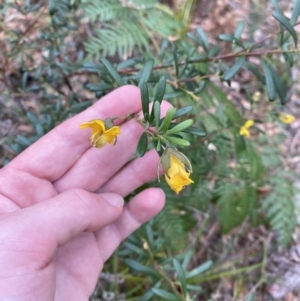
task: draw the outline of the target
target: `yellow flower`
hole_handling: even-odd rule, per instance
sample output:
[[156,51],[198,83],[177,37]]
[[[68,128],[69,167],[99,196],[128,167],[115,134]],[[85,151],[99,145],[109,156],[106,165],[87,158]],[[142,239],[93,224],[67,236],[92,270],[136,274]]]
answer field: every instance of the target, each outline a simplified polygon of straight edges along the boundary
[[90,128],[92,129],[91,140],[91,145],[97,148],[101,148],[102,147],[107,143],[113,144],[116,140],[116,136],[120,134],[120,127],[118,126],[114,126],[112,120],[110,119],[106,119],[105,121],[98,119],[81,124],[80,127],[82,129]]
[[254,102],[258,102],[260,99],[261,93],[258,91],[256,91],[253,95],[252,99],[253,99]]
[[250,131],[248,129],[254,125],[254,121],[252,119],[248,120],[240,129],[240,132],[239,132],[241,136],[243,136],[247,138],[250,137]]
[[281,113],[279,116],[279,118],[283,123],[288,124],[289,124],[295,121],[295,117],[293,115],[285,113]]
[[160,160],[162,164],[163,169],[165,176],[166,181],[172,190],[177,194],[186,186],[194,182],[189,178],[191,171],[192,173],[192,168],[190,163],[188,159],[180,152],[173,148],[166,148]]

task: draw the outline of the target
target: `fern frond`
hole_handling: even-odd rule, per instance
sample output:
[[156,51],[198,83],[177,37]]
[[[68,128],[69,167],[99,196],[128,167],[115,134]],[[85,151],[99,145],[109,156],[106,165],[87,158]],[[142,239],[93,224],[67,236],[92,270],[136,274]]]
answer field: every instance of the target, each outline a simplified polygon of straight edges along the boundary
[[180,250],[182,251],[186,248],[188,240],[188,236],[187,234],[191,228],[195,225],[195,220],[193,217],[193,213],[189,206],[189,201],[192,199],[188,193],[186,198],[183,193],[180,197],[174,195],[174,192],[169,189],[165,183],[161,183],[161,185],[166,194],[167,201],[164,208],[159,215],[155,219],[155,223],[159,226],[157,227],[164,232],[163,237],[167,240],[166,245],[168,245],[171,250]]
[[87,14],[91,20],[93,22],[99,19],[99,21],[104,22],[124,17],[124,15],[128,13],[128,11],[124,7],[119,0],[111,0],[109,1],[83,1],[82,9],[83,7],[83,9]]
[[95,37],[92,38],[85,44],[86,50],[92,54],[97,54],[102,51],[103,56],[112,56],[117,53],[121,58],[125,54],[131,53],[134,47],[137,46],[140,51],[143,47],[147,49],[148,47],[147,36],[134,24],[125,23],[118,27],[108,25],[103,29],[99,29],[95,31]]
[[272,188],[272,192],[263,200],[262,208],[266,215],[266,216],[270,223],[271,229],[277,233],[278,237],[277,239],[279,244],[284,246],[288,246],[292,238],[292,234],[297,222],[296,217],[295,194],[296,196],[295,188],[293,182],[289,180],[290,175],[282,172],[268,180]]

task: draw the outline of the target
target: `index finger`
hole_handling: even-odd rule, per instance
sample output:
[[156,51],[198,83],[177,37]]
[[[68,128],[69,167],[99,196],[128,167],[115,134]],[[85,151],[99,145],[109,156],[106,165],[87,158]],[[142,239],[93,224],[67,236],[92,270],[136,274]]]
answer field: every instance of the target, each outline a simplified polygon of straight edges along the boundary
[[19,156],[6,166],[6,168],[11,167],[28,172],[37,177],[46,179],[52,182],[60,178],[81,156],[90,146],[90,131],[83,131],[79,129],[79,125],[84,122],[95,119],[103,119],[115,116],[121,116],[135,113],[141,111],[140,91],[137,87],[128,85],[119,88],[107,95],[90,107],[81,113],[71,118],[55,128],[36,142],[23,152]]

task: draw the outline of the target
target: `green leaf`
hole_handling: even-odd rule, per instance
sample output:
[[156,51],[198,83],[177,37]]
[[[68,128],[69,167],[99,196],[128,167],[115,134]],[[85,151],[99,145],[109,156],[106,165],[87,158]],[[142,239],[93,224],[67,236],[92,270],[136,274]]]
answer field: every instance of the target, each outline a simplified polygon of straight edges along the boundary
[[221,47],[219,46],[212,46],[209,51],[208,56],[210,57],[218,55],[221,50]]
[[22,135],[20,135],[18,134],[16,138],[17,138],[17,140],[21,145],[26,146],[30,146],[32,143],[32,141],[31,141],[27,138]]
[[196,30],[202,41],[202,46],[206,53],[210,52],[209,51],[209,45],[207,37],[205,33],[202,29],[203,28],[197,27]]
[[267,63],[263,60],[262,59],[262,64],[265,77],[266,81],[266,83],[267,93],[270,101],[274,101],[275,99],[275,87],[274,85],[272,73]]
[[236,39],[240,39],[240,38],[245,26],[245,23],[242,19],[240,22],[239,20],[237,27],[235,31],[234,36]]
[[166,131],[167,135],[169,135],[177,133],[182,131],[190,127],[194,122],[194,120],[190,119],[188,119],[178,124],[172,128]]
[[237,45],[244,49],[245,49],[245,47],[243,43],[240,39],[238,39],[231,35],[225,34],[221,34],[220,36],[219,34],[219,39],[226,42],[230,42],[229,43]]
[[185,270],[190,262],[190,261],[194,255],[194,251],[193,250],[189,250],[186,254],[183,261],[182,266],[184,270]]
[[164,96],[164,98],[165,100],[173,98],[178,97],[184,96],[186,94],[183,92],[169,92],[171,93],[166,93]]
[[277,92],[280,99],[282,105],[285,105],[287,101],[287,92],[286,88],[278,75],[273,69],[271,69],[272,73],[272,76],[275,86]]
[[197,267],[191,271],[186,274],[186,279],[189,279],[198,275],[201,274],[206,271],[212,266],[213,262],[210,260],[201,265]]
[[125,259],[124,263],[134,270],[136,270],[138,272],[144,273],[151,276],[155,277],[159,277],[159,274],[153,269],[149,267],[145,266],[138,262],[134,260],[130,259]]
[[107,69],[110,74],[116,82],[117,82],[118,86],[122,86],[124,84],[122,79],[110,62],[107,59],[103,58],[102,57],[101,61]]
[[277,12],[275,12],[271,15],[282,24],[292,36],[294,40],[295,46],[296,48],[297,46],[297,41],[298,39],[297,34],[293,27],[289,22],[288,19],[281,14]]
[[151,291],[153,290],[150,290],[142,296],[137,299],[137,301],[147,301],[151,300],[151,299],[154,295],[155,294]]
[[166,87],[166,80],[164,76],[162,77],[161,77],[157,85],[154,98],[155,101],[159,101],[161,103],[163,99]]
[[189,146],[190,144],[190,142],[184,139],[171,136],[166,136],[166,139],[171,142],[171,143],[176,144],[180,146]]
[[26,89],[27,84],[28,80],[28,77],[29,75],[27,71],[25,71],[22,75],[21,85],[22,89]]
[[56,9],[56,5],[55,0],[50,0],[48,1],[49,5],[48,3],[49,11],[50,15],[53,15],[55,13]]
[[34,114],[29,111],[27,111],[26,115],[29,120],[32,124],[35,124],[39,122],[39,120]]
[[271,0],[271,1],[273,4],[276,10],[276,12],[280,13],[282,16],[282,12],[277,2],[277,0]]
[[139,87],[141,87],[141,85],[143,82],[147,82],[148,81],[151,74],[154,63],[154,60],[152,59],[148,59],[146,62],[141,74],[139,82]]
[[173,260],[173,264],[175,268],[179,281],[181,285],[183,291],[185,297],[187,292],[185,273],[179,261],[175,258]]
[[158,130],[162,130],[164,134],[165,133],[168,129],[175,113],[176,111],[176,109],[174,108],[169,108],[167,112],[165,117],[160,121],[162,121]]
[[251,72],[255,75],[258,80],[264,85],[266,84],[266,82],[264,76],[260,73],[256,67],[256,66],[253,65],[248,62],[245,62],[244,66]]
[[225,81],[227,81],[231,79],[241,68],[244,64],[245,60],[246,62],[246,58],[247,57],[243,56],[236,60],[236,61],[230,69],[229,69],[225,72],[223,77]]
[[156,288],[152,288],[152,290],[154,293],[156,295],[166,299],[166,300],[177,301],[183,301],[181,300],[183,299],[178,296],[172,293],[170,293],[164,290]]
[[193,106],[186,106],[184,107],[183,107],[179,109],[177,109],[172,119],[177,119],[177,118],[182,116],[188,113],[193,110]]
[[159,101],[155,101],[154,104],[153,108],[154,112],[154,120],[156,129],[160,128],[159,127],[160,117],[160,103]]
[[178,64],[177,53],[177,48],[175,44],[173,42],[172,45],[172,50],[174,63],[176,78],[178,78],[179,70]]
[[149,95],[147,83],[143,82],[140,82],[140,89],[141,93],[142,107],[143,114],[146,121],[149,121]]
[[[290,67],[292,67],[294,63],[294,61],[293,54],[291,53],[285,52],[287,53],[283,53],[283,55],[285,59],[288,63]],[[284,43],[282,46],[282,48],[284,51],[288,51],[289,49],[289,45],[288,43]]]
[[[171,108],[168,111],[165,117],[160,119],[161,124],[159,130],[161,130],[162,129],[164,133],[167,131],[170,126],[171,120],[177,119],[178,118],[190,112],[193,108],[193,106],[187,106],[179,109]],[[165,121],[166,117],[168,119]],[[170,116],[170,113],[171,114],[173,115]],[[173,128],[175,126],[174,124]],[[168,113],[169,111],[169,114]],[[172,127],[172,124],[171,125]]]
[[195,127],[190,127],[184,130],[183,131],[183,132],[188,133],[202,137],[205,137],[207,134],[205,130]]
[[136,153],[138,157],[142,157],[146,153],[148,145],[148,136],[146,132],[144,132],[141,136],[138,142]]
[[201,292],[203,291],[202,287],[197,285],[189,285],[188,283],[187,288],[189,290],[191,290]]
[[296,23],[300,12],[300,0],[295,0],[294,3],[293,8],[292,15],[290,19],[290,24],[293,26],[295,26]]

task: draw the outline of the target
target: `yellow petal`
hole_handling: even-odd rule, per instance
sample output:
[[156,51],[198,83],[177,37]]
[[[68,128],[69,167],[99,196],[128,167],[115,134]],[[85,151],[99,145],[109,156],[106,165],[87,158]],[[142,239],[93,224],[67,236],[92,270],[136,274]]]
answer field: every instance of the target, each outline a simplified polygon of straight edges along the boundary
[[103,137],[104,135],[108,143],[113,144],[115,142],[116,136],[120,134],[120,127],[118,126],[113,126],[113,127],[104,132]]
[[260,100],[261,94],[259,91],[256,91],[253,95],[253,97],[252,98],[254,102],[258,102]]
[[165,178],[170,188],[178,194],[184,187],[194,182],[189,178],[190,174],[186,170],[184,165],[175,155],[171,154],[170,153],[170,158],[171,164],[170,162],[170,167],[165,175]]
[[281,113],[279,116],[279,118],[283,123],[288,124],[289,124],[295,121],[295,117],[293,115],[285,113]]
[[245,127],[247,129],[253,126],[254,124],[254,122],[251,118],[250,120],[246,120],[248,121],[242,126]]
[[241,136],[248,137],[246,138],[250,137],[250,133],[248,129],[244,126],[242,128],[241,126],[240,132],[239,132]]

